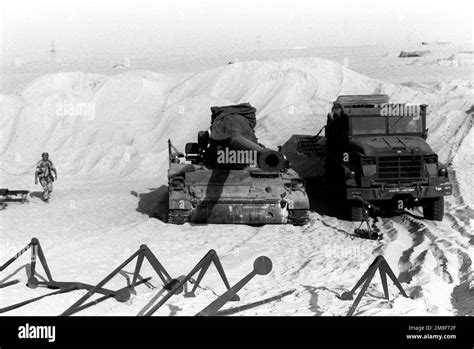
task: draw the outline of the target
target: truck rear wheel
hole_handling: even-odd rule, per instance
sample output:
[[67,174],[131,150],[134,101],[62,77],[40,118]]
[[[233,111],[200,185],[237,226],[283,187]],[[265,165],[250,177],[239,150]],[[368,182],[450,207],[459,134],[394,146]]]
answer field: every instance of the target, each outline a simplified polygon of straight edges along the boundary
[[424,199],[423,206],[423,214],[425,219],[438,221],[442,221],[444,214],[444,197],[436,197],[438,198],[428,199]]

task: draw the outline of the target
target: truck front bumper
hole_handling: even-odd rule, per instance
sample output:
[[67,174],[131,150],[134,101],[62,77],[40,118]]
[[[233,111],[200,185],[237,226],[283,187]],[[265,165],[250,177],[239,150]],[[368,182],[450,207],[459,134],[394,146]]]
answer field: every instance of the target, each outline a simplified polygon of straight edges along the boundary
[[452,194],[452,185],[449,183],[443,183],[436,185],[419,185],[415,187],[396,187],[374,188],[357,188],[351,187],[346,189],[346,198],[349,200],[357,200],[359,197],[365,200],[391,200],[396,196],[410,196],[415,199],[433,198]]

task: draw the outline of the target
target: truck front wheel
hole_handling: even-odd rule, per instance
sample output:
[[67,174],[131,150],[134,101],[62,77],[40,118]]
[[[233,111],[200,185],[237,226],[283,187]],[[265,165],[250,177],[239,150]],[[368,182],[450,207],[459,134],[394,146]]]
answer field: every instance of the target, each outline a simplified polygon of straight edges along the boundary
[[444,197],[436,197],[438,198],[428,199],[424,199],[423,204],[423,214],[425,219],[438,221],[442,221],[444,214]]

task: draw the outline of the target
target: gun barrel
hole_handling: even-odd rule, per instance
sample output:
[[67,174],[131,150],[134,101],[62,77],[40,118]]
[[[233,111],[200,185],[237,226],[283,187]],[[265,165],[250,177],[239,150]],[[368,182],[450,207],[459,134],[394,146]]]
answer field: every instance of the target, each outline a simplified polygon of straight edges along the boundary
[[229,148],[236,150],[257,151],[257,163],[259,168],[265,171],[273,172],[275,171],[279,171],[284,168],[286,163],[284,155],[280,152],[263,147],[256,143],[240,135],[237,135],[230,138],[228,142]]

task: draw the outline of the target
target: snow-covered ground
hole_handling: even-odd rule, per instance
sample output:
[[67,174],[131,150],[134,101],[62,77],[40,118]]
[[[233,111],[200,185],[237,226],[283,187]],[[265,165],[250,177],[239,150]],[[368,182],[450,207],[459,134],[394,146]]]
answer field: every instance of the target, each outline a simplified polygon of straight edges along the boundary
[[[255,258],[264,254],[272,259],[274,268],[268,276],[256,276],[240,293],[241,301],[225,307],[245,305],[292,290],[296,291],[278,301],[270,302],[239,313],[243,315],[345,315],[352,302],[340,300],[337,295],[353,287],[376,256],[383,255],[412,299],[403,298],[390,283],[391,302],[384,299],[380,280],[377,275],[355,313],[363,315],[474,315],[474,236],[473,229],[474,145],[472,119],[474,110],[472,45],[430,45],[422,48],[432,51],[428,55],[412,58],[397,58],[400,48],[375,47],[316,50],[293,50],[248,54],[232,64],[199,58],[199,64],[185,64],[163,69],[143,58],[140,70],[125,69],[121,74],[96,66],[72,72],[45,63],[3,68],[7,92],[1,96],[0,188],[32,190],[29,204],[11,204],[0,213],[0,264],[15,254],[34,237],[39,238],[54,277],[59,281],[79,281],[92,284],[97,283],[143,244],[147,244],[172,276],[186,275],[208,250],[216,249],[232,285],[250,272]],[[332,101],[340,94],[364,94],[388,93],[394,102],[426,103],[430,106],[428,141],[443,162],[452,164],[454,195],[447,198],[445,219],[441,222],[423,221],[407,215],[381,221],[379,225],[384,237],[380,242],[352,238],[348,235],[357,225],[312,211],[310,223],[303,227],[284,226],[168,225],[150,216],[159,209],[159,203],[166,190],[167,139],[171,138],[178,148],[195,139],[198,131],[209,128],[210,106],[249,102],[258,109],[257,137],[270,148],[284,144],[292,134],[314,134],[324,123]],[[152,276],[153,289],[141,284],[129,302],[124,303],[108,300],[78,314],[87,315],[139,315],[162,295],[160,281],[146,263],[142,276]],[[226,289],[212,267],[205,277],[196,298],[173,297],[155,314],[192,315],[201,310]],[[25,287],[28,258],[26,254],[0,274],[0,282],[21,279],[19,284],[0,289],[0,308],[50,291]],[[38,198],[39,186],[34,186],[33,169],[43,151],[48,151],[58,170],[59,177],[50,204],[45,204]],[[5,314],[10,315],[59,315],[86,292],[75,292],[49,297]],[[128,284],[124,275],[113,278],[108,288],[121,288]],[[59,73],[43,75],[47,71],[56,69]],[[126,271],[134,272],[131,264]]]

